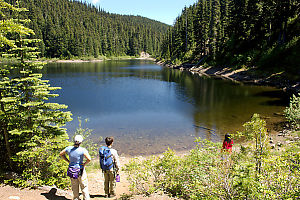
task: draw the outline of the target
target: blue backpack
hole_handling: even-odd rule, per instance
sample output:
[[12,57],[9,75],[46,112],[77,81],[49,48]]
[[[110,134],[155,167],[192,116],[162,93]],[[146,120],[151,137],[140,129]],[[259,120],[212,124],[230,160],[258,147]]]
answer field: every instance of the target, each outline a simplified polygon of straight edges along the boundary
[[99,150],[100,166],[102,170],[110,170],[113,166],[113,161],[111,152],[109,148],[105,146],[101,146]]

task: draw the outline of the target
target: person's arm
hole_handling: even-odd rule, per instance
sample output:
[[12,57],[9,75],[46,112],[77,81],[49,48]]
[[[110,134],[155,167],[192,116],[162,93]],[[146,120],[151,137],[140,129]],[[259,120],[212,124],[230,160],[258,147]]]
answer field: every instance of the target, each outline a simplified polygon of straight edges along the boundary
[[118,154],[116,150],[115,150],[113,154],[115,164],[116,170],[117,174],[120,168],[120,163]]
[[84,153],[84,157],[86,158],[86,162],[82,164],[84,165],[83,166],[87,165],[91,160],[91,157],[87,151]]
[[66,150],[64,150],[66,149],[62,150],[59,154],[62,159],[69,163],[70,163],[69,159],[66,158]]

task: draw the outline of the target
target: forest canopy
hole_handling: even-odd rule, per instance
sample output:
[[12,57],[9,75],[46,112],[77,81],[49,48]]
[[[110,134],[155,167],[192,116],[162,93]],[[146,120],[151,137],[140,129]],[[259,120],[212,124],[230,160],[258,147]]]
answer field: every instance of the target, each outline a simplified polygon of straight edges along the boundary
[[162,45],[162,59],[176,63],[182,63],[187,62],[197,64],[203,64],[204,60],[211,65],[230,67],[246,65],[251,67],[256,66],[262,67],[265,70],[271,71],[277,68],[283,69],[292,73],[300,73],[299,59],[300,47],[300,28],[299,9],[300,5],[299,1],[293,0],[215,0],[199,0],[194,5],[184,8],[181,15],[177,18],[173,27],[170,27]]
[[[160,51],[160,47],[163,37],[169,26],[160,22],[152,20],[139,16],[135,16],[111,14],[98,7],[84,2],[65,0],[22,0],[19,7],[26,7],[29,11],[23,14],[32,21],[29,26],[36,33],[35,37],[42,40],[39,46],[42,57],[53,58],[70,58],[75,56],[82,57],[92,56],[96,58],[101,55],[106,56],[137,56],[143,51],[153,55],[158,55]],[[15,0],[5,0],[14,5]]]

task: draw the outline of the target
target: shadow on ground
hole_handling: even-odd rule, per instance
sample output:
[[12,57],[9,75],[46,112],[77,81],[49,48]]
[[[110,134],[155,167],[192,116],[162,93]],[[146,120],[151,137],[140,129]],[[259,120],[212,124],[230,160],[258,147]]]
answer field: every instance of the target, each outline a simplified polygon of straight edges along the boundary
[[48,193],[42,193],[40,194],[44,196],[49,200],[71,200],[63,196],[59,196],[56,194],[57,190],[56,188],[52,188]]

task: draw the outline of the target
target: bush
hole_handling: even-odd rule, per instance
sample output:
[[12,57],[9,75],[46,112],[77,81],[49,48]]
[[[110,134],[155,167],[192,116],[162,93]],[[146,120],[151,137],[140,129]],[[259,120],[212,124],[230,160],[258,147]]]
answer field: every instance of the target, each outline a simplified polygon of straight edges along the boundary
[[[181,156],[176,156],[172,150],[169,150],[161,156],[156,156],[143,160],[134,159],[129,164],[125,166],[125,170],[128,174],[130,185],[130,190],[136,193],[149,194],[158,191],[163,191],[173,196],[188,199],[291,199],[295,199],[299,198],[299,179],[300,175],[299,170],[300,157],[299,152],[299,141],[290,146],[287,146],[280,151],[268,151],[268,144],[264,143],[263,154],[258,154],[261,146],[264,140],[247,143],[239,148],[231,154],[220,151],[221,144],[199,139],[195,140],[198,143],[196,148],[190,151],[187,155]],[[249,138],[256,141],[257,136],[261,137],[261,133],[264,134],[265,122],[259,118],[259,115],[254,115],[251,121],[245,124],[245,131],[238,134],[248,134]]]
[[293,95],[291,99],[288,107],[284,110],[286,117],[291,124],[292,124],[295,129],[299,129],[300,127],[300,93],[298,93],[298,96],[294,95]]
[[[85,147],[91,156],[93,158],[97,156],[98,156],[98,145],[91,139],[92,131],[94,130],[87,128],[83,128],[82,123],[82,121],[80,117],[78,117],[78,121],[79,123],[78,128],[77,128],[73,137],[72,140],[72,142],[75,136],[76,135],[80,135],[83,137],[83,141],[81,145],[81,147]],[[101,135],[98,139],[99,143],[100,142],[104,139],[103,138]],[[88,121],[88,119],[85,119],[84,122],[87,123]]]
[[66,173],[68,165],[59,157],[59,152],[67,146],[71,145],[67,140],[68,137],[67,134],[63,137],[50,137],[45,140],[41,140],[40,138],[35,136],[30,140],[26,151],[18,152],[14,159],[15,162],[18,163],[19,167],[24,168],[20,177],[14,180],[6,180],[7,183],[12,181],[12,183],[20,187],[29,187],[45,185],[55,185],[60,188],[66,188],[69,184],[69,178],[67,178]]

